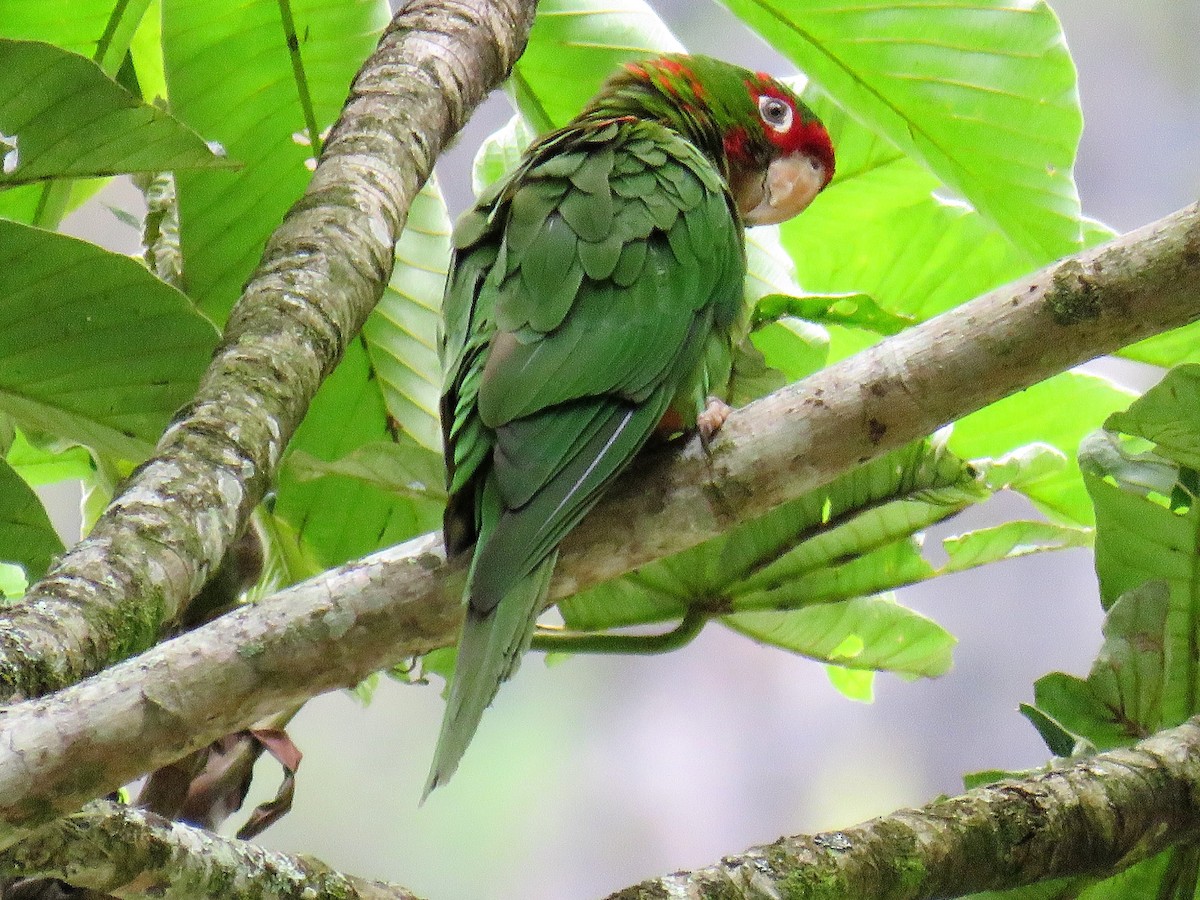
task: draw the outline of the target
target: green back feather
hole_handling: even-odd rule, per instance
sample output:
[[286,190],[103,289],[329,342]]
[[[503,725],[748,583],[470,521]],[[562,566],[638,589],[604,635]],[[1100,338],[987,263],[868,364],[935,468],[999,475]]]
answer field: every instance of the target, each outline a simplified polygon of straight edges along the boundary
[[[443,424],[451,495],[445,520],[448,551],[456,553],[476,545],[466,590],[466,619],[447,711],[427,790],[445,781],[454,770],[498,684],[515,670],[547,595],[556,547],[644,445],[670,407],[691,423],[710,386],[705,364],[728,359],[732,334],[741,314],[745,260],[742,225],[724,179],[723,130],[738,117],[756,116],[745,87],[749,72],[702,57],[671,57],[663,70],[680,78],[675,87],[632,70],[619,74],[574,123],[534,144],[514,174],[492,189],[460,221],[455,232],[456,257],[445,300]],[[690,74],[675,72],[686,58]]]

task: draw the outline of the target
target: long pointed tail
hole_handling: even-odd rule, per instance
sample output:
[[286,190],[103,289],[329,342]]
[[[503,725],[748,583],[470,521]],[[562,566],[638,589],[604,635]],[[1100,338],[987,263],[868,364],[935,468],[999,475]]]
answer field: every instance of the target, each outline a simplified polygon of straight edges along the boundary
[[445,713],[429,776],[421,800],[422,804],[433,789],[446,782],[455,771],[480,722],[483,712],[495,696],[501,683],[515,672],[528,646],[538,617],[544,605],[557,555],[556,551],[513,587],[490,613],[480,615],[468,603]]

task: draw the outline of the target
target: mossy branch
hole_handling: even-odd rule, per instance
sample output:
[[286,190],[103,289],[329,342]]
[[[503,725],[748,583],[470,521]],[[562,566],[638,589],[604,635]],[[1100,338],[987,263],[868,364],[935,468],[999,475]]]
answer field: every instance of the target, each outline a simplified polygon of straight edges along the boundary
[[793,900],[842,900],[853,897],[905,900],[956,897],[981,891],[1007,889],[1065,877],[1098,878],[1112,875],[1175,844],[1194,842],[1200,835],[1200,716],[1176,728],[1158,733],[1133,747],[1103,753],[1021,779],[1007,779],[916,809],[904,809],[839,832],[781,838],[775,843],[723,858],[719,864],[652,879],[609,896],[608,900],[647,900],[672,896],[700,900],[783,897]]
[[[794,900],[844,900],[850,896],[888,900],[924,900],[1018,887],[1054,878],[1105,878],[1176,844],[1200,839],[1200,717],[1129,747],[1091,756],[1021,778],[1011,778],[915,809],[905,809],[841,831],[789,837],[730,856],[709,867],[651,879],[611,895],[607,900],[649,900],[675,896],[692,900],[732,900],[782,896]],[[130,900],[316,896],[408,900],[408,891],[331,871],[316,861],[268,851],[105,801],[95,801],[81,812],[49,825],[18,846],[0,853],[0,873],[18,871],[34,876],[62,878],[75,885],[118,894]]]
[[535,0],[410,0],[398,13],[354,81],[348,101],[329,138],[308,189],[269,240],[260,263],[231,314],[222,343],[195,396],[160,440],[154,456],[129,479],[85,539],[64,555],[21,604],[0,611],[0,703],[40,695],[69,684],[155,644],[163,628],[214,572],[267,489],[282,453],[324,377],[330,373],[382,293],[392,268],[393,248],[413,201],[439,154],[481,100],[506,76],[525,44],[534,13]]
[[[682,550],[807,492],[962,415],[1095,356],[1200,318],[1200,207],[1193,207],[966,304],[735,412],[707,452],[697,442],[650,457],[625,476],[563,546],[552,592],[555,599]],[[283,708],[319,693],[352,684],[379,669],[452,642],[459,624],[462,566],[445,564],[439,535],[426,535],[329,572],[194,630],[57,694],[0,710],[0,848],[130,780]],[[1087,315],[1062,315],[1074,285],[1087,293]]]
[[130,900],[197,900],[201,898],[244,900],[310,900],[319,896],[344,900],[419,900],[405,888],[335,872],[313,858],[281,853],[182,824],[142,810],[105,801],[96,801],[80,812],[57,821],[17,847],[0,853],[0,873],[20,873],[28,878],[56,878],[81,887]]

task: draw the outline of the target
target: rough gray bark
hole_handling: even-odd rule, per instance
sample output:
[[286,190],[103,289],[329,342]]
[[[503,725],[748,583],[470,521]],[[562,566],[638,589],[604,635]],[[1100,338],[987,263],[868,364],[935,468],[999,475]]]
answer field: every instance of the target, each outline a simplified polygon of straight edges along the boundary
[[435,159],[483,97],[505,77],[524,46],[533,17],[535,0],[412,0],[399,13],[360,72],[307,191],[269,241],[260,264],[231,315],[223,341],[195,397],[160,441],[155,454],[125,485],[85,540],[63,556],[20,605],[0,611],[0,702],[36,696],[62,687],[155,644],[161,629],[200,588],[218,565],[263,495],[283,451],[323,378],[328,375],[380,296],[391,271],[393,249],[412,200],[432,170]]
[[849,897],[897,900],[955,897],[980,891],[1006,889],[1069,876],[1107,877],[1176,844],[1193,842],[1200,834],[1200,717],[1155,735],[1132,747],[1083,758],[1071,765],[1018,779],[1006,779],[953,798],[937,800],[917,810],[901,810],[840,832],[780,838],[772,844],[727,857],[714,866],[655,878],[613,894],[608,900],[730,900],[784,896],[790,900],[844,900]]
[[[823,484],[858,465],[1027,385],[1158,331],[1200,319],[1200,206],[1196,206],[955,309],[738,411],[728,421],[709,456],[694,443],[677,453],[663,453],[624,478],[564,546],[552,593],[556,598],[683,549]],[[427,535],[320,576],[164,644],[58,694],[0,711],[0,848],[129,780],[278,710],[321,692],[355,683],[372,671],[453,641],[459,621],[460,570],[445,563],[438,535]]]
[[[1200,721],[1200,717],[1127,748],[1079,759],[1071,765],[997,782],[957,797],[939,799],[919,809],[904,809],[839,832],[789,837],[724,858],[712,866],[651,879],[611,895],[609,900],[761,900],[842,900],[861,897],[882,900],[926,900],[1015,887],[1057,878],[1099,878],[1112,875],[1172,845],[1194,841],[1200,834]],[[44,829],[16,847],[0,853],[0,871],[23,871],[130,898],[170,898],[311,897],[314,891],[352,898],[410,898],[403,888],[365,881],[328,870],[316,861],[267,851],[102,800]]]
[[151,813],[105,801],[97,801],[78,813],[58,821],[18,847],[0,854],[0,871],[18,871],[30,878],[56,878],[116,897],[167,900],[194,900],[198,898],[298,900],[327,897],[343,900],[418,900],[405,888],[338,873],[311,858],[280,853],[175,822]]

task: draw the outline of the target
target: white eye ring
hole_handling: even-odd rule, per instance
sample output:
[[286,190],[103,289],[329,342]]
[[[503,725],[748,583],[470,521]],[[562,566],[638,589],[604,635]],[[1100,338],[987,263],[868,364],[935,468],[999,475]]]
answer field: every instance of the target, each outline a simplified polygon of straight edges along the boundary
[[758,104],[760,116],[765,124],[773,130],[780,133],[787,132],[792,125],[794,112],[790,104],[779,98],[767,95],[759,96]]

